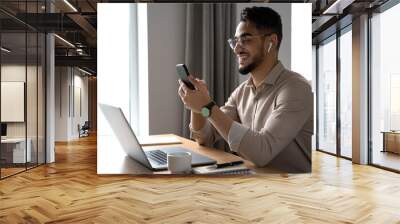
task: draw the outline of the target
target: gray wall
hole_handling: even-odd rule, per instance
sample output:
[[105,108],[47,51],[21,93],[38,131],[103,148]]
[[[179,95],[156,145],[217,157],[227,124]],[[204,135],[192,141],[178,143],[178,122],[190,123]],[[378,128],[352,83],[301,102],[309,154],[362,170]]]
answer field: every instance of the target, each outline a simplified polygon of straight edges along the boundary
[[159,134],[172,133],[179,134],[182,122],[181,115],[181,109],[182,105],[179,97],[177,93],[178,86],[175,65],[184,62],[184,49],[183,49],[185,37],[185,4],[148,4],[148,64],[149,86],[149,134]]

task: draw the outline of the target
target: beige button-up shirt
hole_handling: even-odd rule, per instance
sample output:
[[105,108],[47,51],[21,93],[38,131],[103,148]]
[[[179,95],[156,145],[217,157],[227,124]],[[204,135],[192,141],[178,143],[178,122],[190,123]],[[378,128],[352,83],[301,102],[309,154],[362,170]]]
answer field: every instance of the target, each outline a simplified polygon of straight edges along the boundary
[[[226,103],[220,109],[234,120],[228,134],[228,139],[225,139],[228,143],[232,151],[236,152],[242,157],[253,162],[257,166],[262,167],[267,166],[287,172],[311,172],[311,140],[313,133],[313,95],[310,85],[307,80],[300,75],[284,68],[280,61],[270,72],[260,86],[256,89],[251,78],[244,82],[234,90]],[[207,120],[205,126],[199,130],[193,130],[191,127],[192,137],[200,143],[211,146],[221,137],[211,123]]]

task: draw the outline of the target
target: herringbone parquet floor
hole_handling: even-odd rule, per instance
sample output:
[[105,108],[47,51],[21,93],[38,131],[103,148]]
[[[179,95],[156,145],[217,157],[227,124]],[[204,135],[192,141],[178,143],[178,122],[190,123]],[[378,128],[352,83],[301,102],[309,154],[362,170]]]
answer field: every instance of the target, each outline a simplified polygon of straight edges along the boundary
[[348,161],[318,152],[313,153],[313,174],[284,175],[272,174],[261,177],[151,177],[113,176],[96,176],[96,140],[94,136],[79,141],[56,145],[56,163],[40,167],[0,181],[0,223],[172,223],[381,223],[400,223],[400,175],[372,167],[355,165]]

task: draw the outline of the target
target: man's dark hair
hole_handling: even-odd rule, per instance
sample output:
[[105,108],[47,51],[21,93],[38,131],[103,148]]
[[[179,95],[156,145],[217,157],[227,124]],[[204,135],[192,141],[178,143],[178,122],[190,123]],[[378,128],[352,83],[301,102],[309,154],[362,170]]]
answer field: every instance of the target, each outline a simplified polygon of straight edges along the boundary
[[280,15],[275,11],[272,9],[268,7],[247,7],[241,12],[241,16],[240,21],[246,22],[250,22],[254,23],[257,29],[262,30],[269,30],[269,31],[277,34],[278,40],[278,44],[277,48],[279,49],[281,43],[282,37],[282,24]]

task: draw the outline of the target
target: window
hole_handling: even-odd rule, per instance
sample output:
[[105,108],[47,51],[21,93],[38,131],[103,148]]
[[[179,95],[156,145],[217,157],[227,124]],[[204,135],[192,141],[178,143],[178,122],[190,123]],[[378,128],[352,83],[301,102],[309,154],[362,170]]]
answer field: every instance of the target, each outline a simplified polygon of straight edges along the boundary
[[371,94],[370,102],[371,106],[370,117],[371,122],[370,129],[372,144],[372,153],[371,155],[373,164],[397,170],[400,170],[400,158],[399,154],[393,153],[400,149],[400,99],[400,64],[398,60],[398,54],[400,51],[400,43],[399,45],[400,34],[396,28],[400,19],[400,6],[399,4],[379,14],[375,14],[371,19]]
[[[45,66],[46,53],[45,50],[46,41],[45,34],[32,27],[26,26],[22,23],[16,22],[14,18],[0,11],[0,16],[3,21],[9,21],[9,24],[1,27],[0,32],[0,82],[1,102],[0,106],[2,137],[0,148],[0,178],[4,178],[37,166],[44,163],[46,158],[45,145]],[[42,9],[39,6],[44,4],[43,0],[33,2],[19,2],[21,16],[25,13],[40,13]]]
[[325,43],[319,45],[318,52],[318,100],[318,146],[317,144],[318,149],[332,153],[336,153],[336,109],[336,61],[336,40],[334,35],[332,38]]
[[[98,95],[98,102],[121,107],[130,124],[137,135],[148,135],[148,102],[147,37],[147,4],[124,4],[100,3],[98,9]],[[98,120],[98,130],[99,134],[109,134],[111,131],[100,112]]]
[[352,26],[350,24],[320,43],[317,48],[317,89],[317,149],[326,152],[331,153],[344,158],[351,159],[352,155],[352,64]]
[[352,157],[352,37],[351,26],[349,26],[340,37],[340,152],[341,156],[344,156],[350,158]]

